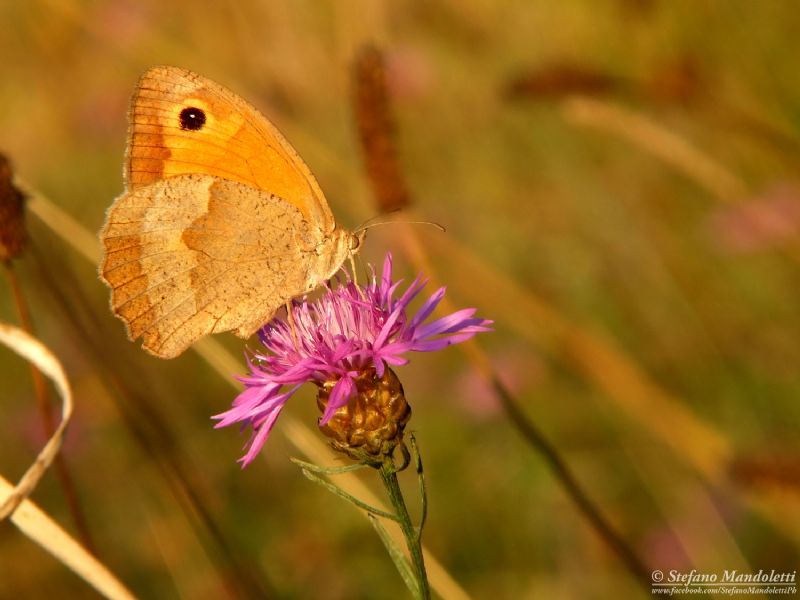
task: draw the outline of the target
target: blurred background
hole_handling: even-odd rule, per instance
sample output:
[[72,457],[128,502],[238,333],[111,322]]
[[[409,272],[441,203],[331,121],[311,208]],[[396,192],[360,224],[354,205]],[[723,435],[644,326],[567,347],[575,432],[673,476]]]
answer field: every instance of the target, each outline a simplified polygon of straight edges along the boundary
[[[368,43],[379,49],[385,68],[399,171],[415,217],[442,223],[446,235],[427,227],[374,229],[360,257],[362,265],[393,251],[398,273],[413,278],[424,259],[456,307],[475,306],[497,329],[476,340],[516,405],[558,452],[584,491],[648,570],[796,569],[800,555],[800,302],[800,78],[797,67],[800,15],[796,2],[622,0],[553,2],[458,0],[238,2],[33,0],[0,3],[0,145],[21,178],[93,234],[101,226],[106,208],[120,192],[128,98],[141,71],[157,63],[196,70],[239,93],[273,119],[315,173],[339,222],[350,228],[379,213],[358,137],[353,68]],[[210,415],[226,410],[237,391],[194,352],[163,362],[127,341],[93,265],[71,245],[77,236],[28,213],[29,246],[14,265],[37,335],[61,358],[75,391],[76,408],[59,467],[48,474],[32,498],[95,553],[135,594],[147,598],[397,598],[406,592],[372,527],[356,510],[304,478],[288,457],[303,455],[280,419],[259,460],[242,472],[235,462],[247,437],[233,429],[213,430]],[[547,598],[630,597],[648,592],[589,524],[536,448],[525,439],[468,353],[456,348],[417,357],[398,371],[414,413],[412,423],[425,463],[430,503],[424,541],[455,582],[446,597]],[[12,481],[19,477],[46,439],[30,373],[23,361],[4,348],[0,350],[0,473]],[[95,597],[91,588],[6,522],[0,525],[0,598]],[[314,432],[317,411],[310,387],[288,404],[285,413]],[[0,321],[19,322],[10,282],[0,277]],[[238,359],[245,343],[226,333],[218,338]],[[414,479],[407,475],[411,511],[418,515]]]

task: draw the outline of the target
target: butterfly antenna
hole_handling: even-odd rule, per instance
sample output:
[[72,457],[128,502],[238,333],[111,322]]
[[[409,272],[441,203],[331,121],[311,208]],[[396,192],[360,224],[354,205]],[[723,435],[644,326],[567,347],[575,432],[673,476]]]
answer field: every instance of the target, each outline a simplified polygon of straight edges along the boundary
[[399,223],[429,225],[438,229],[442,232],[446,232],[446,228],[442,225],[438,223],[429,221],[394,220],[379,221],[375,222],[378,217],[374,217],[355,229],[354,233],[356,234],[374,227]]
[[356,228],[355,232],[362,231],[370,227],[372,223],[388,215],[394,214],[400,212],[401,210],[400,208],[396,208],[387,212],[376,215],[368,219]]

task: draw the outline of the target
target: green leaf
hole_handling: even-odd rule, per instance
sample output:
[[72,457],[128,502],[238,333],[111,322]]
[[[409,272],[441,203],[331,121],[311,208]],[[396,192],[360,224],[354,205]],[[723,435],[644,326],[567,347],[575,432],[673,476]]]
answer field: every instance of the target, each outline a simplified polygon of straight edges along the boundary
[[[324,487],[336,495],[346,500],[361,509],[371,514],[377,515],[395,521],[399,521],[397,516],[372,506],[356,498],[331,482],[325,480],[306,468],[301,466],[303,475],[310,480]],[[303,461],[294,461],[298,463]]]
[[415,575],[409,561],[376,516],[369,514],[369,519],[382,541],[403,580],[413,596],[418,599],[422,598]]

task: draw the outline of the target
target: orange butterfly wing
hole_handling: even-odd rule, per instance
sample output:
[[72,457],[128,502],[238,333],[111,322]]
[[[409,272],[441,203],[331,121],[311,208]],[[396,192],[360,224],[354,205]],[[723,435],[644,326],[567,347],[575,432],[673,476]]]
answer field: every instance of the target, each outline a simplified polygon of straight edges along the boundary
[[319,185],[306,165],[277,129],[255,108],[238,96],[213,81],[187,70],[170,66],[159,66],[149,69],[140,79],[130,105],[128,140],[124,172],[128,191],[180,174],[206,174],[243,183],[269,192],[296,206],[307,220],[324,232],[331,232],[335,226],[333,217]]
[[112,290],[112,311],[125,322],[130,339],[144,337],[143,348],[163,358],[175,357],[203,335],[231,330],[247,338],[289,299],[312,290],[335,273],[363,239],[337,227],[318,184],[306,165],[274,126],[245,100],[210,80],[179,67],[153,67],[142,76],[132,97],[124,172],[126,190],[109,209],[100,236],[104,251],[99,274]]

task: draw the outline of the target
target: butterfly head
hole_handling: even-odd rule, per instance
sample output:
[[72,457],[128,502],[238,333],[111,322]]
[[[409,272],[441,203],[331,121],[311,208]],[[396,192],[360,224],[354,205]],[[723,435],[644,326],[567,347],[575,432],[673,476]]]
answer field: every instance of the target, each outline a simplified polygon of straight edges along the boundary
[[365,239],[366,235],[366,229],[360,229],[350,234],[349,239],[349,253],[351,256],[356,254],[360,249]]

